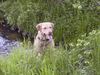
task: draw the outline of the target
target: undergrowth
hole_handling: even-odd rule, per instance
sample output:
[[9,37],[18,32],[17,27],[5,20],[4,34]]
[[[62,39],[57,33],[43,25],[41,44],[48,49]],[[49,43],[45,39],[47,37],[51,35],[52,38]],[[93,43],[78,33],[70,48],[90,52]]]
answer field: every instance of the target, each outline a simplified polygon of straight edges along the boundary
[[100,75],[100,42],[100,31],[98,31],[92,30],[94,31],[90,32],[88,37],[87,38],[85,34],[81,36],[82,37],[77,40],[77,43],[71,43],[67,44],[65,49],[61,46],[58,48],[52,49],[48,49],[46,50],[44,55],[40,57],[35,56],[34,53],[33,49],[30,43],[26,43],[24,42],[20,47],[15,49],[7,56],[3,58],[0,58],[0,75]]

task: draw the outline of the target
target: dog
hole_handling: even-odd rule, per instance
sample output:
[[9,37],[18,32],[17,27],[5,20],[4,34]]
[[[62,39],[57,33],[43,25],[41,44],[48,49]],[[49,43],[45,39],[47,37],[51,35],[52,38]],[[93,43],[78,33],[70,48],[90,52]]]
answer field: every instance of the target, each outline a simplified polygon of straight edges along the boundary
[[38,32],[34,40],[34,49],[37,54],[43,54],[44,53],[46,48],[51,47],[49,48],[54,48],[54,44],[53,33],[54,24],[50,22],[43,22],[38,24],[37,23],[36,28]]

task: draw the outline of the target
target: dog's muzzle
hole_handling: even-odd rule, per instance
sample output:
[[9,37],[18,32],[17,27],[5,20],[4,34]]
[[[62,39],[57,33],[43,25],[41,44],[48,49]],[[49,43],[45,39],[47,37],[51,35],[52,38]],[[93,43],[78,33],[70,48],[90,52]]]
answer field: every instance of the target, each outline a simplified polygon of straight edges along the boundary
[[38,38],[39,40],[44,41],[51,42],[52,40],[52,33],[50,32],[49,34],[41,33],[42,35],[41,39],[39,36]]
[[52,34],[53,36],[52,32],[47,33],[49,34],[43,33],[43,37],[45,40],[46,41],[51,41],[52,39]]
[[44,41],[46,41],[49,42],[47,41],[51,42],[52,40],[52,36],[48,37],[50,38],[42,38],[38,37],[39,40]]
[[51,42],[53,38],[52,39],[53,33],[51,32],[45,32],[47,33],[40,32],[41,36],[38,36],[38,38],[40,41]]

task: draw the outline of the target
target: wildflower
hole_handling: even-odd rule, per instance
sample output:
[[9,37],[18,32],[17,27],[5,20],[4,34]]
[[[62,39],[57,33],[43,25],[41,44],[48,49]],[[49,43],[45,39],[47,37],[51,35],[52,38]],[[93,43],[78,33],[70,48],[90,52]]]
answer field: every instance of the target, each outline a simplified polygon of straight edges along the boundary
[[77,4],[73,4],[73,7],[76,8],[77,8]]
[[88,55],[92,53],[89,51],[83,51],[85,52],[83,53]]
[[75,45],[77,46],[77,47],[82,45],[83,44],[79,43]]
[[82,6],[80,5],[79,4],[78,9],[82,9]]
[[96,30],[94,30],[88,34],[92,35],[96,34]]
[[86,61],[83,63],[88,64],[89,64],[89,61]]
[[91,43],[89,42],[85,42],[84,45],[85,46],[89,45]]
[[86,37],[86,33],[80,36],[85,37]]
[[79,3],[72,4],[73,7],[79,9],[79,10],[83,8],[82,7],[80,3]]
[[83,57],[80,53],[78,56],[79,58],[83,58]]
[[75,45],[77,46],[81,46],[84,41],[85,43],[85,40],[78,39],[77,42],[79,42]]
[[70,43],[69,46],[73,47],[75,45],[72,43]]
[[29,10],[31,9],[27,9],[27,12],[31,11]]
[[78,39],[77,41],[81,43],[85,41],[84,40]]

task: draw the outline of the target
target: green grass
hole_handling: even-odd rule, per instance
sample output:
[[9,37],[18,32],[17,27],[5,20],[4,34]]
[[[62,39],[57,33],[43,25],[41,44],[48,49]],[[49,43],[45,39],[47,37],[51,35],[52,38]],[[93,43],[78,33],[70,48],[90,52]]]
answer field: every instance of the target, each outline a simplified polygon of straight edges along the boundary
[[60,42],[61,44],[62,40],[65,44],[66,48],[65,50],[61,45],[59,48],[52,49],[48,49],[42,57],[36,57],[34,54],[32,46],[30,42],[26,42],[24,41],[22,45],[18,48],[14,49],[12,53],[10,53],[7,57],[1,58],[0,59],[0,75],[100,75],[100,30],[92,30],[99,28],[100,23],[99,18],[100,20],[100,16],[98,16],[100,10],[98,5],[97,5],[99,0],[46,0],[2,0],[5,2],[0,3],[1,18],[4,13],[5,20],[6,18],[9,24],[13,27],[17,27],[24,32],[29,32],[30,37],[32,37],[36,30],[35,25],[36,27],[36,24],[41,22],[48,21],[52,22],[55,24],[54,35],[55,42]]
[[76,44],[74,43],[70,43],[68,48],[68,45],[66,45],[66,49],[64,49],[61,45],[59,48],[51,49],[47,49],[44,55],[40,57],[36,56],[35,55],[32,47],[30,43],[30,42],[25,43],[21,44],[20,48],[15,49],[7,56],[3,58],[0,58],[0,75],[100,75],[100,71],[99,73],[100,67],[100,35],[100,31],[97,31],[93,30],[89,35],[87,38],[84,34],[80,39],[78,39]]
[[95,39],[95,43],[94,41],[93,46],[95,47],[93,53],[92,52],[93,61],[92,66],[93,64],[93,68],[95,71],[95,75],[100,75],[100,70],[99,72],[100,68],[100,32],[96,35],[98,36],[93,39]]

